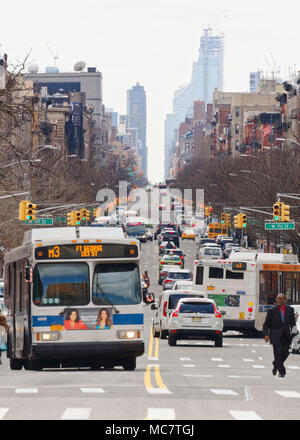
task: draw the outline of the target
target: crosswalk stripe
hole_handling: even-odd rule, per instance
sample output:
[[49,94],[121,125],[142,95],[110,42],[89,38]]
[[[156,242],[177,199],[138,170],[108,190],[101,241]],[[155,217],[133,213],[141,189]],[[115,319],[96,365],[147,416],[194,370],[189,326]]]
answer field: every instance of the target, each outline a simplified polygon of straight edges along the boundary
[[148,420],[174,420],[175,418],[175,410],[171,408],[148,408],[147,417]]
[[2,420],[5,416],[6,414],[9,410],[9,408],[0,408],[0,420]]
[[262,420],[262,418],[254,411],[249,411],[233,410],[229,410],[229,412],[235,420]]
[[69,407],[68,409],[67,407],[61,417],[62,420],[88,420],[90,416],[91,410],[91,408],[73,408]]
[[16,394],[34,394],[38,393],[38,389],[36,388],[16,388],[15,391]]
[[104,393],[106,392],[102,389],[104,388],[80,388],[81,392],[84,393]]
[[276,391],[274,392],[281,396],[287,398],[300,398],[300,393],[295,391]]
[[236,395],[236,396],[239,394],[234,391],[230,389],[210,389],[211,392],[218,395],[228,395],[226,396],[233,395],[231,396]]

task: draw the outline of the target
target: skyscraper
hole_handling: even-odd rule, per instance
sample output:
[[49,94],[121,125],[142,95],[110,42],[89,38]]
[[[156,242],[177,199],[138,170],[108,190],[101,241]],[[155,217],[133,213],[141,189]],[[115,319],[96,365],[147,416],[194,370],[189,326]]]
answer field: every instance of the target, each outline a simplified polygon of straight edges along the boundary
[[145,92],[144,87],[138,83],[127,91],[127,104],[128,128],[138,128],[138,136],[141,144],[140,150],[138,154],[141,156],[142,162],[142,166],[143,176],[147,179],[147,157],[146,132],[146,96]]
[[194,101],[201,101],[207,104],[213,102],[213,93],[215,88],[222,92],[223,88],[223,67],[224,45],[224,34],[215,34],[211,28],[206,28],[200,40],[200,46],[198,60],[193,63],[192,77],[190,83],[185,86],[181,86],[175,93],[173,101],[173,117],[167,116],[165,123],[165,177],[168,177],[168,171],[170,167],[170,159],[169,157],[171,138],[174,132],[174,120],[181,122],[187,117],[192,117],[193,113],[193,105]]

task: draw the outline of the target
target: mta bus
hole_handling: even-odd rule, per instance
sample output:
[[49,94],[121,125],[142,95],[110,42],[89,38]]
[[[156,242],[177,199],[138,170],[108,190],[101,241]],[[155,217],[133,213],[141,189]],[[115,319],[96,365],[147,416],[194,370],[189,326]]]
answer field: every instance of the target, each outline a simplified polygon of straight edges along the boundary
[[144,354],[144,318],[139,266],[140,254],[138,241],[125,238],[121,228],[64,227],[34,229],[25,233],[22,245],[5,254],[5,304],[8,311],[8,328],[7,355],[10,360],[10,369],[15,370],[25,369],[32,370],[40,370],[44,368],[88,367],[94,368],[122,366],[126,370],[134,370],[136,366],[136,358]]
[[146,222],[144,218],[140,217],[128,217],[126,223],[126,232],[128,237],[133,237],[137,238],[140,242],[146,243],[147,239],[146,228]]
[[213,299],[221,310],[225,310],[224,323],[224,331],[233,330],[248,334],[256,334],[262,331],[267,311],[276,303],[276,298],[279,293],[285,293],[289,304],[300,304],[300,265],[296,255],[268,254],[253,252],[238,252],[231,255],[229,259],[194,261],[194,288],[203,291],[208,298]]

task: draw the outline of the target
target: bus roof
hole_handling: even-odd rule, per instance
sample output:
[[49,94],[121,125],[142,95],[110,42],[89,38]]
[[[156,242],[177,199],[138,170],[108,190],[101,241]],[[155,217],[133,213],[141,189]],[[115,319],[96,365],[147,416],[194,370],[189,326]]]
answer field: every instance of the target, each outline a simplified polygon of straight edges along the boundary
[[76,232],[76,227],[63,227],[59,228],[47,228],[33,229],[25,232],[23,242],[23,246],[37,241],[73,240],[78,239],[125,239],[124,233],[121,227],[108,227],[104,228],[84,227],[79,227],[79,237],[77,237]]
[[129,223],[145,223],[145,219],[142,217],[128,217],[126,221],[127,225]]
[[289,254],[266,253],[250,252],[238,252],[234,253],[231,253],[229,260],[232,261],[241,261],[239,262],[247,261],[266,262],[281,263],[285,263],[298,264],[298,259],[297,255]]

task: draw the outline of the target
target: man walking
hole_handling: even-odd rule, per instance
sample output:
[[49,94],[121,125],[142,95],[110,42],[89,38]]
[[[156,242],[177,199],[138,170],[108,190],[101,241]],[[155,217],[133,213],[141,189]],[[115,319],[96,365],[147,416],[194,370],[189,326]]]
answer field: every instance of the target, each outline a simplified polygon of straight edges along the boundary
[[296,324],[294,309],[286,304],[286,296],[283,294],[277,294],[276,303],[278,304],[269,309],[263,327],[263,335],[266,342],[270,342],[273,346],[274,355],[273,368],[272,372],[275,376],[278,370],[279,373],[279,377],[285,377],[286,371],[284,364],[289,355],[289,348],[292,340],[291,331]]

